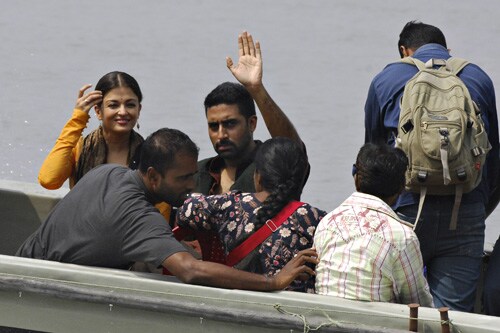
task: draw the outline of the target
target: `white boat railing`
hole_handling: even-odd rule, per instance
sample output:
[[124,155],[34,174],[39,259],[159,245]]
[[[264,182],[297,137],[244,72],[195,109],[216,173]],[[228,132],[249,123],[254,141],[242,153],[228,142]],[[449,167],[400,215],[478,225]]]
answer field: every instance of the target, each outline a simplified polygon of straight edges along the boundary
[[[221,289],[183,284],[171,277],[153,274],[92,267],[0,255],[0,326],[51,332],[136,332],[142,330],[149,332],[179,331],[190,332],[305,332],[317,330],[321,332],[400,332],[408,329],[409,311],[407,305],[360,302],[326,296],[287,292],[268,293]],[[449,311],[450,324],[453,332],[500,332],[500,319],[488,316]],[[418,316],[419,332],[439,332],[441,325],[438,309],[420,307]]]

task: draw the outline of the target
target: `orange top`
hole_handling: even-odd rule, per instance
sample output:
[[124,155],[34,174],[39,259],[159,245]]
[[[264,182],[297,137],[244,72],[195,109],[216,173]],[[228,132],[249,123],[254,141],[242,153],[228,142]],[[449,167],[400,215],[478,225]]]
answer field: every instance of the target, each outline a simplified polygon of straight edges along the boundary
[[[75,107],[71,118],[64,126],[54,146],[45,160],[40,169],[38,177],[39,182],[44,188],[52,190],[60,188],[69,177],[70,190],[74,186],[75,180],[75,173],[77,162],[82,150],[83,142],[83,138],[82,134],[90,118],[89,114]],[[169,222],[171,211],[171,206],[163,201],[155,206],[161,213]]]
[[83,141],[82,133],[85,128],[90,117],[87,113],[79,109],[74,109],[71,119],[66,124],[63,129],[50,153],[46,158],[39,172],[38,179],[41,185],[47,189],[59,189],[69,177],[71,189],[74,185],[74,180],[76,165],[82,149]]

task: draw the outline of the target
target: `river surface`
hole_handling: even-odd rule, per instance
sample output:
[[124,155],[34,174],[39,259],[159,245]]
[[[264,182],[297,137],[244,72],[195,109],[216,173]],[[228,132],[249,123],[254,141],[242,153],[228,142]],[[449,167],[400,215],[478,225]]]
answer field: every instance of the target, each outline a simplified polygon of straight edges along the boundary
[[[173,1],[154,0],[142,1],[121,0],[99,1],[32,0],[18,1],[0,1],[0,175],[2,179],[36,182],[38,170],[72,111],[78,90],[83,84],[96,82],[105,73],[115,70],[127,71],[138,80],[144,95],[139,132],[145,136],[160,127],[177,128],[187,133],[200,146],[200,159],[214,154],[207,133],[203,107],[203,99],[218,83],[235,80],[225,66],[225,57],[229,55],[237,60],[237,34],[247,29],[261,43],[264,63],[264,85],[293,122],[307,146],[312,170],[302,199],[324,210],[332,210],[354,190],[350,168],[364,139],[363,108],[370,80],[388,63],[398,59],[397,42],[399,33],[406,22],[416,19],[438,26],[443,30],[453,54],[477,62],[490,76],[498,90],[500,86],[499,2],[494,0],[474,1],[362,1],[344,0],[298,1],[294,0],[252,1],[193,0]],[[491,244],[500,233],[500,212],[495,212],[487,222],[487,244]],[[269,136],[261,119],[254,137],[265,141]],[[93,116],[87,127],[90,131],[99,125]]]

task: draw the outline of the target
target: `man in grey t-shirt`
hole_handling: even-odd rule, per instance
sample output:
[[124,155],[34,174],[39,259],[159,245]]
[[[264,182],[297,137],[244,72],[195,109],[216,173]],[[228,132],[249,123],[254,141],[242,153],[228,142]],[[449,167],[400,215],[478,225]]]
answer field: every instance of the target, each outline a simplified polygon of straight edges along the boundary
[[302,273],[315,274],[305,263],[316,263],[314,250],[302,250],[280,273],[271,278],[234,269],[223,265],[196,260],[175,239],[168,224],[153,204],[164,201],[174,206],[178,206],[183,203],[185,197],[194,187],[194,175],[197,171],[198,148],[184,133],[171,129],[160,129],[148,137],[142,146],[139,170],[134,171],[121,166],[110,164],[100,166],[87,173],[67,195],[58,203],[42,226],[26,240],[16,254],[20,256],[86,265],[116,268],[125,268],[137,260],[164,267],[184,282],[230,288],[257,290],[281,290]]

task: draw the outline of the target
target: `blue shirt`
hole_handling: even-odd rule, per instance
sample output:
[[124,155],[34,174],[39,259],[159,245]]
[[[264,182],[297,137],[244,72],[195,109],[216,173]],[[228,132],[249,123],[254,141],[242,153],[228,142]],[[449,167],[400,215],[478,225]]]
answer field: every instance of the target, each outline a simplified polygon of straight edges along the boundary
[[[365,142],[386,143],[393,145],[397,134],[397,129],[400,111],[400,102],[406,82],[414,76],[418,70],[416,66],[411,65],[400,62],[396,62],[388,65],[374,78],[370,86],[365,107]],[[491,80],[485,72],[475,64],[468,64],[458,75],[469,90],[472,98],[479,107],[492,148],[488,155],[486,164],[483,170],[483,179],[480,185],[473,191],[464,195],[462,201],[467,202],[481,201],[487,204],[490,192],[489,184],[496,184],[499,167],[499,146],[498,123],[494,88]],[[443,59],[451,58],[448,50],[439,44],[427,44],[417,49],[412,56],[424,62],[432,58]],[[393,208],[418,203],[418,194],[403,193]]]

